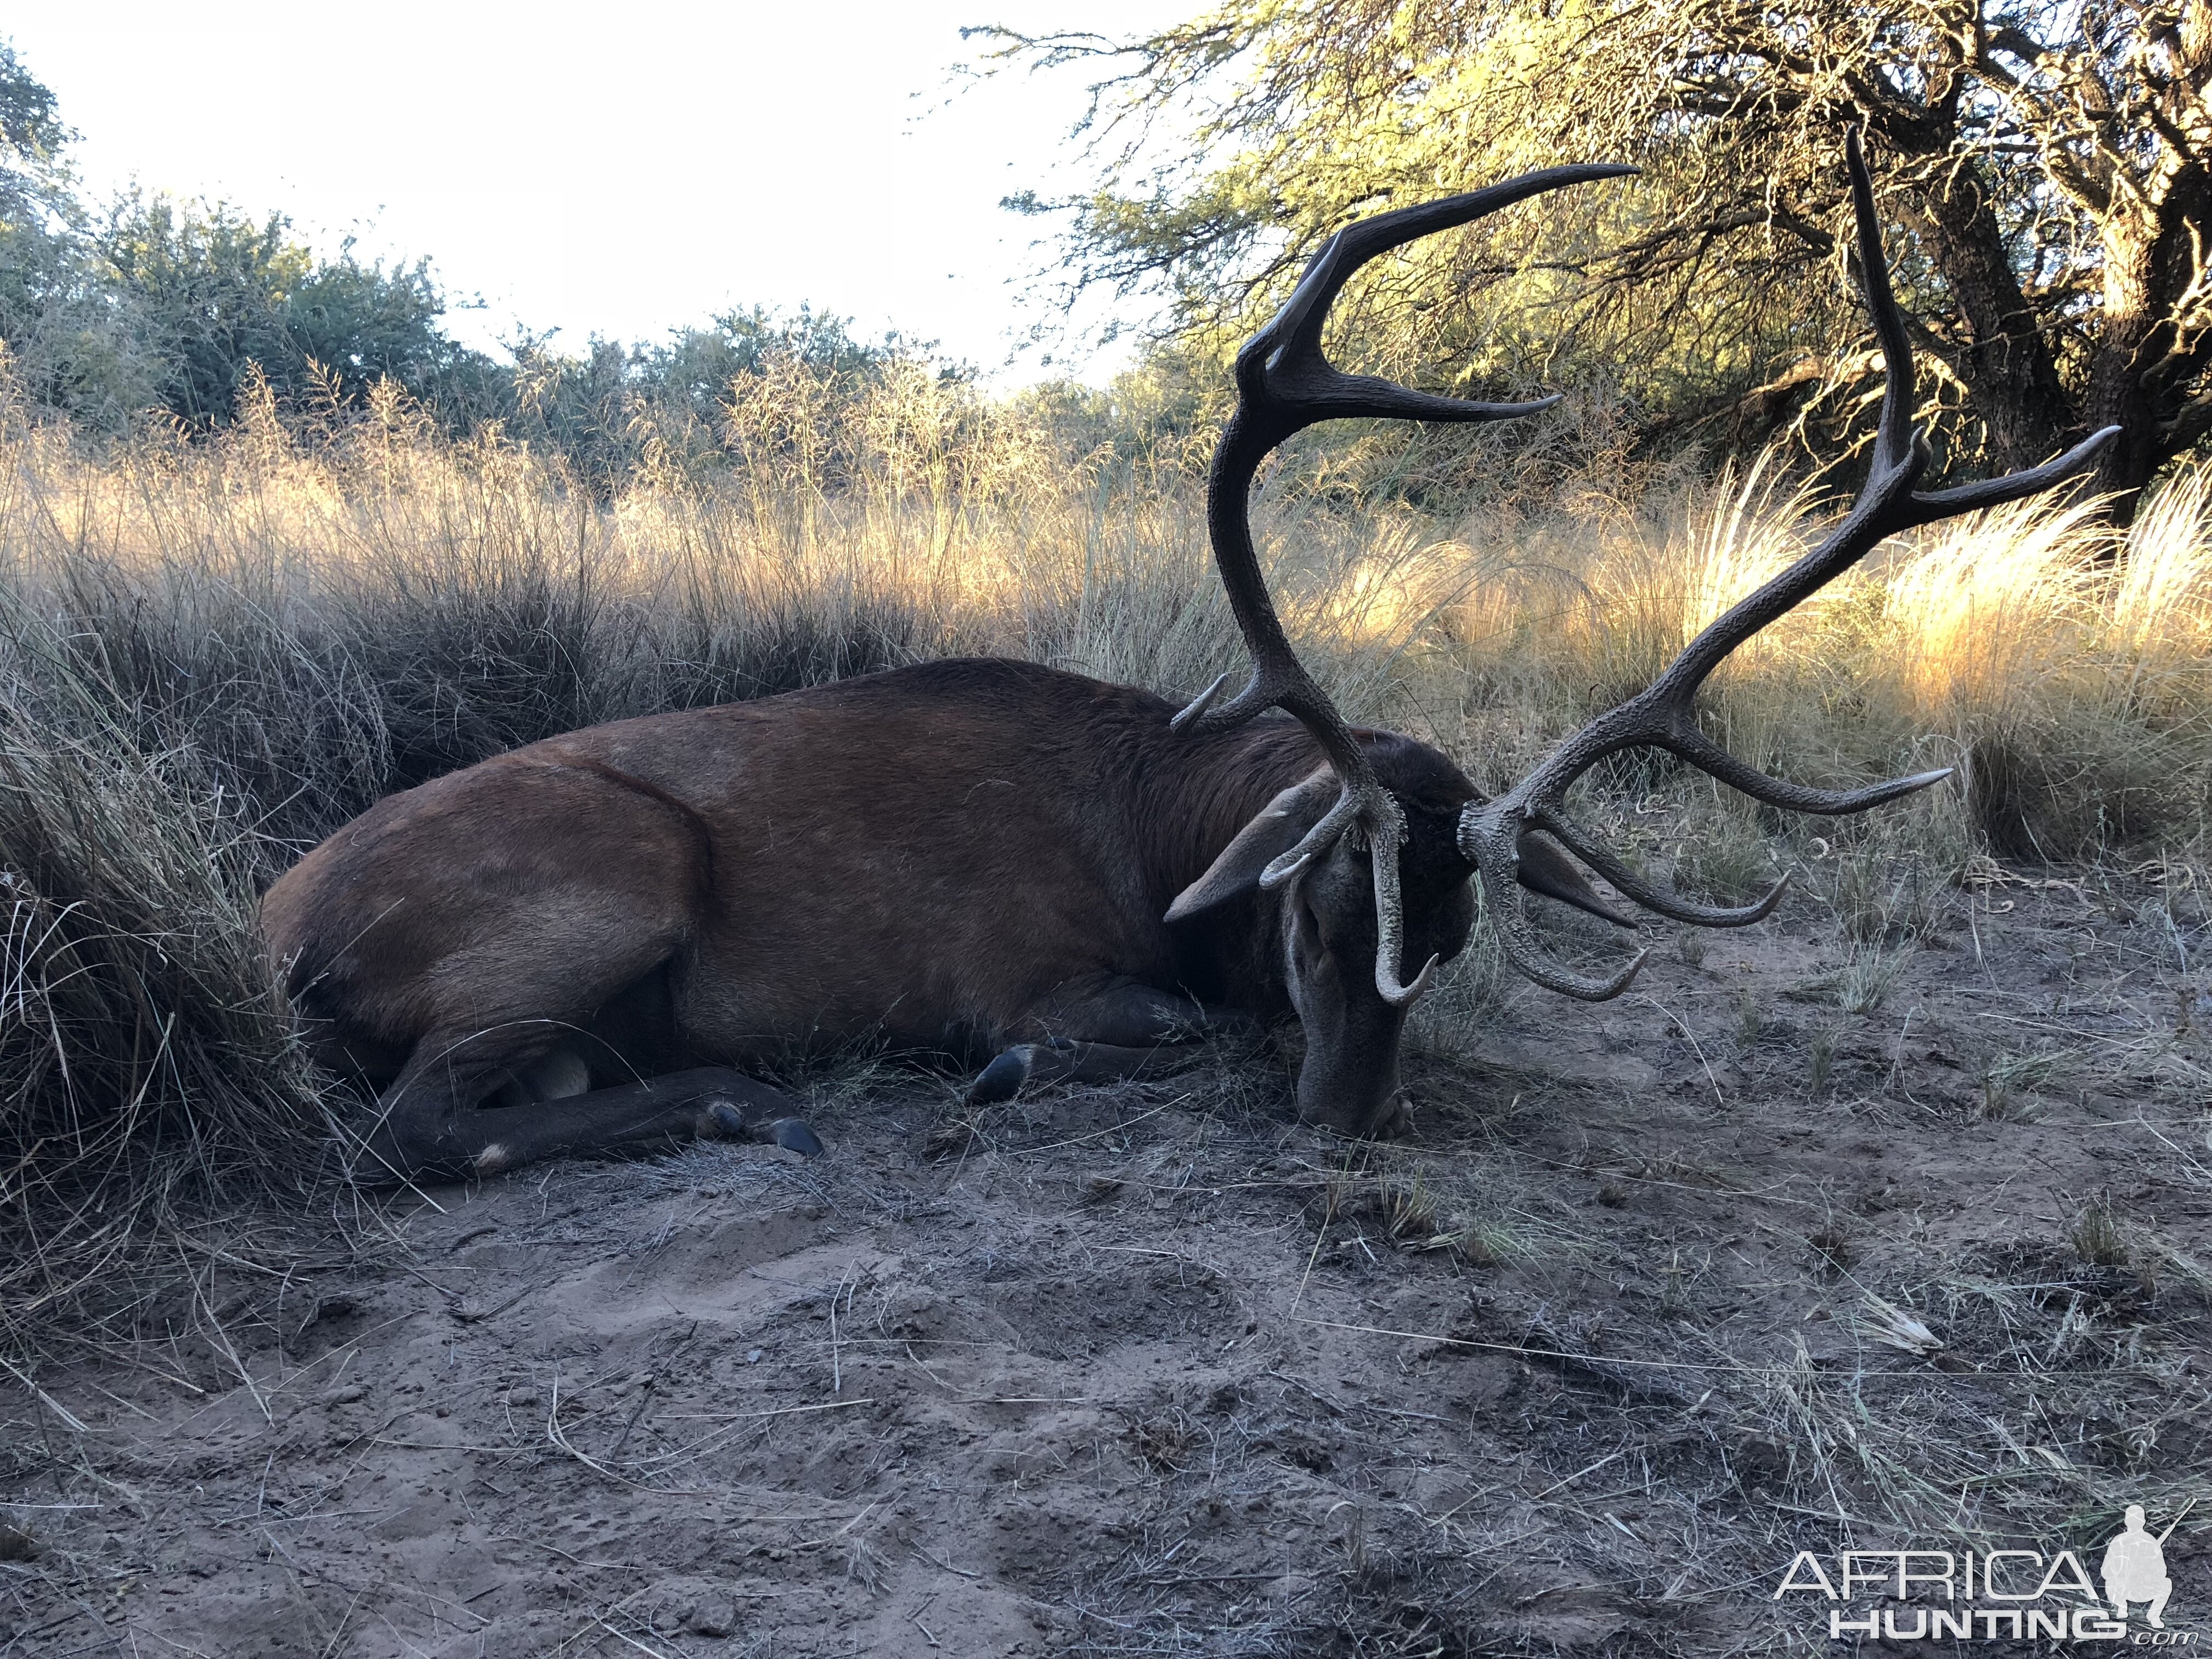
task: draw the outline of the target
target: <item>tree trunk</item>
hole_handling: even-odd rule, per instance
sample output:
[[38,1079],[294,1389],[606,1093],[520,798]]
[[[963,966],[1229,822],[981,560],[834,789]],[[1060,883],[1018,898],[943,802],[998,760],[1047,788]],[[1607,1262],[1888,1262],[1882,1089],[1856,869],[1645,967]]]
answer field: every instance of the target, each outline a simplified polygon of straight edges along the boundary
[[2131,522],[2141,491],[2183,442],[2174,429],[2203,367],[2204,343],[2180,327],[2179,307],[2204,276],[2203,229],[2211,206],[2203,168],[2182,168],[2154,204],[2136,200],[2118,204],[2100,225],[2103,257],[2103,326],[2091,355],[2084,401],[2085,430],[2118,425],[2121,433],[2100,461],[2096,487],[2114,496],[2113,518],[2121,524]]
[[2099,224],[2103,255],[2103,327],[2091,357],[2085,399],[2086,430],[2118,424],[2121,434],[2102,459],[2096,483],[2115,497],[2114,519],[2130,523],[2142,490],[2167,461],[2192,446],[2201,434],[2202,415],[2191,407],[2211,356],[2202,323],[2200,295],[2212,260],[2206,246],[2208,225],[2212,225],[2212,170],[2193,158],[2154,182],[2155,189],[2119,195]]
[[1997,217],[1970,164],[1953,161],[1924,200],[1930,251],[1968,325],[1972,338],[1954,364],[1984,427],[1993,464],[2006,471],[2039,465],[2060,449],[2076,420],[2051,349],[2021,289],[2007,253]]
[[2111,518],[2123,527],[2132,522],[2142,491],[2166,458],[2155,403],[2140,368],[2139,356],[2154,329],[2141,309],[2124,310],[2112,306],[2114,284],[2109,268],[2105,328],[2092,356],[2084,406],[2086,431],[2118,424],[2121,433],[2102,456],[2094,482],[2097,492],[2112,496]]

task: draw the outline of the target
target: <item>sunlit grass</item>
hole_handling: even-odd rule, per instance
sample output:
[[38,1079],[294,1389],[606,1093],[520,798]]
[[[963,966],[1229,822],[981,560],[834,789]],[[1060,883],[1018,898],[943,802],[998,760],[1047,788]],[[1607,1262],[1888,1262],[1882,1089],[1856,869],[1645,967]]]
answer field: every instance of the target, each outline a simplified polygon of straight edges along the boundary
[[[817,384],[754,386],[732,405],[731,466],[703,482],[647,468],[611,499],[580,487],[553,461],[488,433],[469,444],[441,441],[391,398],[336,431],[286,420],[264,398],[221,441],[79,453],[63,433],[12,419],[0,440],[0,566],[124,698],[146,730],[196,744],[218,769],[240,762],[235,716],[281,679],[295,705],[305,676],[321,718],[358,727],[342,782],[325,763],[285,776],[281,709],[265,708],[256,745],[275,776],[237,780],[284,842],[311,838],[382,789],[574,723],[746,696],[948,653],[1011,653],[1182,696],[1237,665],[1243,654],[1206,547],[1200,486],[1187,471],[1068,453],[1052,434],[930,382],[892,380],[838,398]],[[2173,479],[2120,544],[2084,499],[2025,502],[1893,543],[1735,653],[1705,694],[1704,718],[1755,763],[1817,782],[1951,763],[1967,776],[1966,827],[2014,852],[2079,856],[2117,837],[2195,837],[2201,817],[2212,623],[2212,474]],[[1806,550],[1822,527],[1812,498],[1763,459],[1632,511],[1516,513],[1505,529],[1278,491],[1262,494],[1255,520],[1279,605],[1322,678],[1356,714],[1431,734],[1497,784],[1575,721],[1644,686],[1698,629]]]
[[[1888,545],[1735,653],[1715,676],[1700,705],[1708,728],[1764,769],[1826,785],[1942,765],[1960,767],[1966,787],[1942,795],[1962,838],[2014,856],[2087,857],[2119,841],[2197,842],[2212,761],[2212,675],[2205,652],[2212,621],[2212,492],[2204,472],[2173,479],[2124,536],[2110,528],[2087,498],[2046,498],[1952,521]],[[1465,749],[1502,751],[1497,781],[1588,713],[1640,689],[1702,627],[1812,545],[1825,524],[1802,494],[1769,483],[1757,465],[1635,517],[1542,526],[1518,545],[1492,551],[1503,578],[1455,615],[1461,634],[1444,670],[1459,674]]]
[[[281,680],[361,738],[288,780],[273,708],[253,745],[276,775],[238,781],[285,842],[311,839],[381,790],[574,723],[745,696],[949,653],[1010,653],[1182,696],[1240,663],[1242,651],[1206,550],[1200,483],[1185,470],[1070,453],[1054,434],[917,377],[845,396],[764,382],[732,405],[731,468],[704,481],[646,470],[611,499],[581,488],[550,459],[489,434],[460,445],[440,441],[393,398],[337,431],[284,420],[264,398],[221,441],[80,453],[64,434],[14,419],[4,434],[0,564],[113,683],[148,729],[198,744],[218,769],[237,761],[236,714]],[[2120,546],[2086,500],[2025,502],[1893,543],[1735,653],[1704,696],[1704,718],[1754,763],[1814,782],[1954,763],[1967,781],[1961,827],[2015,855],[2079,856],[2117,838],[2196,837],[2205,777],[2211,487],[2201,471],[2170,482]],[[1278,491],[1263,494],[1255,520],[1280,606],[1324,680],[1359,718],[1395,721],[1437,738],[1497,785],[1577,720],[1644,686],[1698,629],[1803,552],[1822,527],[1812,498],[1759,459],[1705,485],[1595,517],[1522,510],[1505,529]]]

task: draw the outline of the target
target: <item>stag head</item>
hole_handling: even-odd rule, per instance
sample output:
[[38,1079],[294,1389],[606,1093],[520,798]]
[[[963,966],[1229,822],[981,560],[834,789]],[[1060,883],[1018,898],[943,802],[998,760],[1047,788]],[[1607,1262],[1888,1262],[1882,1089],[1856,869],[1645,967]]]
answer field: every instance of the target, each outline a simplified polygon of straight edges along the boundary
[[1696,726],[1694,694],[1730,652],[1861,560],[1885,538],[1937,520],[2033,495],[2088,469],[2119,428],[2101,430],[2051,463],[2000,478],[1929,493],[1917,489],[1931,460],[1924,434],[1914,429],[1915,372],[1904,321],[1893,295],[1856,128],[1845,135],[1861,283],[1883,351],[1887,381],[1869,475],[1850,512],[1824,542],[1713,623],[1644,690],[1588,723],[1497,799],[1486,800],[1462,780],[1443,818],[1400,753],[1352,732],[1292,652],[1261,574],[1248,520],[1251,483],[1265,455],[1294,433],[1326,419],[1358,417],[1471,422],[1512,419],[1552,408],[1559,399],[1498,404],[1443,398],[1337,370],[1324,357],[1320,336],[1330,306],[1352,273],[1382,252],[1563,185],[1634,173],[1632,167],[1591,165],[1548,168],[1480,191],[1375,216],[1345,228],[1313,259],[1284,309],[1241,349],[1235,366],[1239,401],[1217,449],[1209,480],[1208,524],[1218,566],[1254,665],[1249,684],[1224,702],[1225,674],[1174,717],[1176,730],[1214,730],[1279,708],[1308,726],[1328,767],[1273,801],[1168,913],[1174,921],[1256,886],[1278,902],[1285,979],[1309,1042],[1297,1094],[1302,1119],[1370,1133],[1387,1122],[1396,1085],[1396,1042],[1406,1008],[1426,989],[1436,965],[1465,944],[1473,909],[1467,878],[1475,877],[1508,959],[1535,983],[1582,1000],[1603,1000],[1626,990],[1646,957],[1641,951],[1610,976],[1588,977],[1556,961],[1537,939],[1516,890],[1528,887],[1632,929],[1637,924],[1590,884],[1576,860],[1635,904],[1680,922],[1716,927],[1748,926],[1773,910],[1788,878],[1744,907],[1703,906],[1654,888],[1566,813],[1567,790],[1602,758],[1630,749],[1658,747],[1755,799],[1790,811],[1855,814],[1940,781],[1946,769],[1842,792],[1815,789],[1765,775],[1723,750]]

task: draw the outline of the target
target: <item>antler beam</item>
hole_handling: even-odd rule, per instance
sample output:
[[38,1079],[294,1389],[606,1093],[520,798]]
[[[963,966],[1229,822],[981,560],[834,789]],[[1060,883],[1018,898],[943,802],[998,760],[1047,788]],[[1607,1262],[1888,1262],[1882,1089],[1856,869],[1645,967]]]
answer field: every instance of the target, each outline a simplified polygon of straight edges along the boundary
[[1646,957],[1644,951],[1608,978],[1586,977],[1556,962],[1536,941],[1516,890],[1522,837],[1533,828],[1550,834],[1632,901],[1674,919],[1700,926],[1735,927],[1760,920],[1780,900],[1786,876],[1753,904],[1733,908],[1705,908],[1659,891],[1639,879],[1564,811],[1566,791],[1599,760],[1633,747],[1661,748],[1754,799],[1790,810],[1834,815],[1856,812],[1927,787],[1950,775],[1947,768],[1845,792],[1816,789],[1765,775],[1713,743],[1696,726],[1692,701],[1698,688],[1730,652],[1853,566],[1887,537],[1948,517],[2031,496],[2086,471],[2119,430],[2107,427],[2042,466],[1987,481],[1924,494],[1915,488],[1931,461],[1925,434],[1915,430],[1916,372],[1902,316],[1893,297],[1858,131],[1845,136],[1861,281],[1884,356],[1886,386],[1869,478],[1848,516],[1819,547],[1729,610],[1696,637],[1647,690],[1588,723],[1498,799],[1466,807],[1458,832],[1462,852],[1474,863],[1502,942],[1516,969],[1541,985],[1581,999],[1601,1000],[1626,990]]
[[1174,718],[1175,729],[1216,729],[1248,720],[1271,708],[1281,708],[1308,726],[1343,784],[1339,800],[1298,845],[1268,865],[1261,883],[1269,888],[1288,879],[1343,836],[1358,836],[1370,848],[1378,927],[1376,982],[1379,994],[1395,1005],[1408,1004],[1425,988],[1435,965],[1432,958],[1407,986],[1398,980],[1403,932],[1396,851],[1405,835],[1402,815],[1335,707],[1300,663],[1287,640],[1261,570],[1248,520],[1251,483],[1265,455],[1296,432],[1327,419],[1371,417],[1476,423],[1514,418],[1553,407],[1557,397],[1527,403],[1486,403],[1441,397],[1335,369],[1323,354],[1321,335],[1330,306],[1360,266],[1409,241],[1468,223],[1530,197],[1571,185],[1633,173],[1636,168],[1614,165],[1584,165],[1542,169],[1486,189],[1376,216],[1341,229],[1310,264],[1284,309],[1241,349],[1234,367],[1239,401],[1216,451],[1208,483],[1208,524],[1213,549],[1233,611],[1255,665],[1243,690],[1216,706],[1230,676],[1224,675]]

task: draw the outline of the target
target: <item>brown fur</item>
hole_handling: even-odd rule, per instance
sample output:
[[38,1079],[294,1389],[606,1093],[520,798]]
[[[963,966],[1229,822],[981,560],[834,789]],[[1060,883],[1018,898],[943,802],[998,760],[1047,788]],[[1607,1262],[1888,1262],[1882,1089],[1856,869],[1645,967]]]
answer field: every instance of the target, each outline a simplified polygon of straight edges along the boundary
[[[327,1054],[381,1085],[440,1073],[443,1110],[460,1113],[579,1031],[591,1034],[593,1078],[610,1081],[686,1065],[749,1066],[795,1041],[864,1038],[967,1056],[1056,1037],[1125,1042],[1116,996],[1228,1006],[1265,1018],[1289,1012],[1277,900],[1255,893],[1170,927],[1166,910],[1273,797],[1315,771],[1318,756],[1304,727],[1276,718],[1203,738],[1170,733],[1171,705],[1149,694],[1027,664],[963,659],[903,669],[764,700],[612,723],[543,742],[389,798],[308,854],[264,898],[262,926]],[[1410,963],[1455,951],[1465,935],[1467,866],[1451,844],[1451,823],[1473,787],[1440,754],[1405,738],[1363,733],[1414,829],[1406,856]],[[1356,950],[1363,899],[1340,921],[1332,951]]]

